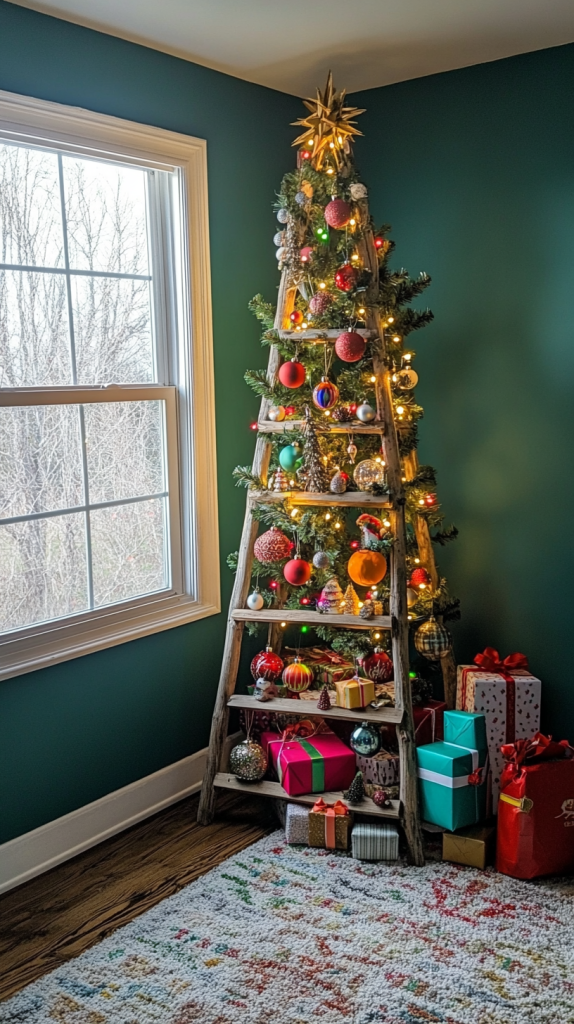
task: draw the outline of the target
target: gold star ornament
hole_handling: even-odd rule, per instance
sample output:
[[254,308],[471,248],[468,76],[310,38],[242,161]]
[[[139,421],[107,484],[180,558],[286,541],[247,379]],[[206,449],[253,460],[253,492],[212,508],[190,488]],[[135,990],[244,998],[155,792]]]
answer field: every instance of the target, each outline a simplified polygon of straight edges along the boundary
[[338,170],[345,162],[350,152],[350,143],[353,138],[362,134],[354,125],[354,118],[363,113],[364,109],[345,106],[346,89],[338,93],[334,90],[332,73],[330,71],[323,94],[317,88],[317,99],[303,99],[304,105],[310,113],[307,117],[297,120],[293,125],[305,127],[305,131],[293,141],[293,146],[305,145],[311,153],[311,163],[316,170],[321,170],[325,163],[333,163]]

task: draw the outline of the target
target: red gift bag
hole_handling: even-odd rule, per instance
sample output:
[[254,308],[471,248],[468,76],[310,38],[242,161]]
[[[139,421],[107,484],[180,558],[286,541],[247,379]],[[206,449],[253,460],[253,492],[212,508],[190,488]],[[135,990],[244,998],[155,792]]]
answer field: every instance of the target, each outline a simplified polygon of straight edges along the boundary
[[558,744],[539,733],[531,740],[522,740],[501,747],[506,762],[501,779],[501,791],[498,810],[497,871],[516,878],[527,879],[550,874],[564,874],[574,871],[574,761],[571,749],[565,740]]

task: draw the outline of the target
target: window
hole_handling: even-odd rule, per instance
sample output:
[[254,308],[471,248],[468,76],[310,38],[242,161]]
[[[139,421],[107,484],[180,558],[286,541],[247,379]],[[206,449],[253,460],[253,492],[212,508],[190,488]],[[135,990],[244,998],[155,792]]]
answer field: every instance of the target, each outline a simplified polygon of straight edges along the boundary
[[202,141],[0,92],[0,679],[218,611],[220,593],[206,562],[217,548],[212,365],[208,271],[205,147]]

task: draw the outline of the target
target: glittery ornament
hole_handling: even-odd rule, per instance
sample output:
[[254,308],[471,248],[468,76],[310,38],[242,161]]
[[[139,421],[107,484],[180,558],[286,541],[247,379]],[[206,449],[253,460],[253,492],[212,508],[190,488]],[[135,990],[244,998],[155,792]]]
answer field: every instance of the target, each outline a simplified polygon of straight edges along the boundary
[[381,737],[379,729],[373,724],[368,722],[364,722],[352,732],[349,742],[351,749],[358,755],[364,757],[372,757],[380,750],[381,744]]
[[306,371],[304,365],[294,358],[292,360],[285,362],[279,367],[278,376],[279,381],[286,387],[293,389],[301,387],[305,383]]
[[389,681],[393,678],[394,672],[393,663],[391,659],[381,648],[377,647],[373,652],[360,659],[360,665],[365,675],[376,684],[381,684]]
[[325,683],[321,690],[319,698],[317,702],[317,709],[324,711],[329,711],[331,707],[331,702],[327,685]]
[[282,208],[277,211],[277,219],[280,223],[285,224],[288,222],[289,216],[288,209]]
[[325,220],[328,225],[335,229],[341,229],[346,226],[351,218],[351,208],[348,203],[341,199],[334,199],[326,205],[324,212]]
[[347,475],[338,470],[330,481],[329,489],[332,493],[341,494],[345,492],[347,487]]
[[422,586],[426,587],[430,585],[431,581],[430,575],[426,568],[421,566],[414,569],[411,574],[409,581],[409,586],[413,588],[417,588]]
[[245,740],[232,749],[229,760],[229,771],[243,782],[254,782],[262,779],[267,769],[268,762],[267,755],[259,744],[251,740]]
[[282,680],[284,684],[291,692],[300,693],[308,689],[313,679],[313,672],[311,668],[303,663],[299,658],[295,658],[293,662],[285,668],[282,676]]
[[254,611],[258,611],[262,609],[264,605],[264,600],[258,589],[249,594],[246,600],[246,604],[249,609]]
[[364,423],[372,422],[375,418],[376,414],[376,410],[368,403],[364,402],[357,407],[356,414],[357,418]]
[[373,792],[372,797],[373,802],[380,808],[388,808],[392,806],[392,804],[387,792],[382,789],[378,789]]
[[414,643],[418,652],[431,661],[438,661],[449,653],[452,647],[452,640],[448,631],[442,624],[438,623],[432,614],[428,620],[421,625],[416,632],[414,638]]
[[251,674],[255,680],[262,678],[272,681],[276,680],[281,674],[284,667],[284,663],[280,656],[273,652],[271,647],[267,646],[264,651],[259,652],[252,660],[250,667]]
[[384,483],[385,477],[385,470],[383,464],[372,459],[367,459],[358,463],[353,472],[353,479],[360,491],[368,491],[375,485],[380,485]]
[[320,383],[316,385],[313,391],[313,402],[316,407],[322,410],[328,410],[335,406],[339,397],[339,391],[335,384],[334,384],[325,377],[323,377]]
[[295,202],[300,206],[304,206],[309,202],[308,198],[303,191],[300,191],[295,194]]
[[313,564],[315,568],[320,569],[324,569],[329,568],[330,564],[330,560],[328,554],[322,551],[319,551],[314,554],[313,559]]
[[283,245],[285,236],[283,231],[279,231],[274,235],[273,240],[273,244],[277,247],[282,247]]
[[356,286],[358,280],[359,274],[358,270],[350,264],[345,264],[336,271],[334,280],[337,288],[339,290],[347,293],[352,291]]
[[325,291],[320,291],[312,296],[309,302],[309,309],[312,314],[316,315],[320,315],[325,313],[333,302],[333,296],[329,293]]
[[355,182],[349,186],[349,192],[350,196],[353,201],[357,201],[368,197],[368,190],[364,184],[359,182]]
[[281,560],[289,557],[291,550],[291,541],[276,527],[272,527],[256,539],[254,545],[254,556],[261,562],[272,562]]
[[342,361],[349,362],[355,362],[362,358],[365,352],[366,346],[366,341],[361,335],[353,331],[350,331],[340,334],[335,343],[335,350],[336,354]]
[[401,390],[409,390],[415,388],[418,382],[418,375],[412,367],[408,366],[398,371],[394,379],[395,382]]
[[269,421],[276,422],[280,422],[284,420],[286,415],[285,407],[281,405],[273,405],[269,407],[267,413],[267,417]]

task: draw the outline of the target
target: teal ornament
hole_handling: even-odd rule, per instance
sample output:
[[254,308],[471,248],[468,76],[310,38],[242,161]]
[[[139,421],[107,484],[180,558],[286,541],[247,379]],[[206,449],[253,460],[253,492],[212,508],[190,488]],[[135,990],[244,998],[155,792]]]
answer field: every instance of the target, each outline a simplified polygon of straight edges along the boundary
[[364,757],[372,757],[380,751],[381,743],[381,738],[379,730],[374,724],[364,722],[354,730],[350,738],[350,745],[353,751],[358,755]]
[[300,457],[300,450],[298,445],[288,445],[281,449],[279,456],[279,461],[282,468],[287,471],[292,471],[296,466],[297,461]]

